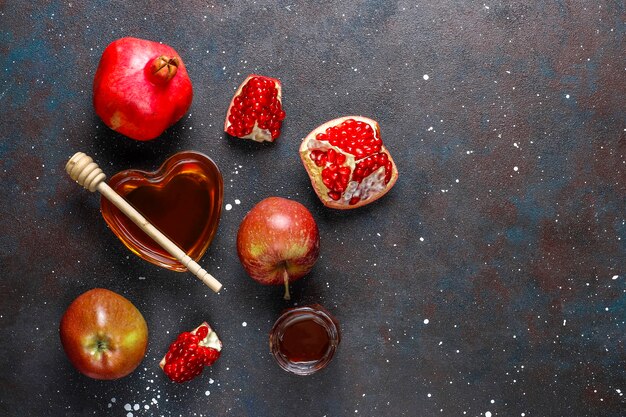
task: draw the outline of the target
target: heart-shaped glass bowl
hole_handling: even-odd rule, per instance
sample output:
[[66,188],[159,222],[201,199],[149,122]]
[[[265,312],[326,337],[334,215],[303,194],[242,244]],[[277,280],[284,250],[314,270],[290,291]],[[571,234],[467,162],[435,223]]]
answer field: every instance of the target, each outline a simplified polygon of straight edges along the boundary
[[[122,196],[156,227],[196,261],[203,256],[210,244],[217,230],[220,218],[223,195],[223,181],[222,176],[216,164],[204,154],[192,151],[179,152],[168,159],[156,172],[147,172],[136,170],[125,170],[114,175],[108,182],[109,186]],[[101,197],[101,211],[105,220],[113,232],[133,253],[150,262],[171,270],[182,272],[188,269],[158,245],[108,200]]]

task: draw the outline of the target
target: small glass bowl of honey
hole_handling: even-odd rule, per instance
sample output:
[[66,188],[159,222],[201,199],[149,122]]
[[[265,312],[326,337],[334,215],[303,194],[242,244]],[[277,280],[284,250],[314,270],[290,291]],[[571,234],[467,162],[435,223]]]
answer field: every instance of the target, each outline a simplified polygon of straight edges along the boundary
[[337,320],[322,306],[316,304],[288,309],[278,318],[271,330],[269,340],[270,350],[281,368],[289,372],[299,375],[310,375],[324,368],[331,361],[340,342],[340,332]]

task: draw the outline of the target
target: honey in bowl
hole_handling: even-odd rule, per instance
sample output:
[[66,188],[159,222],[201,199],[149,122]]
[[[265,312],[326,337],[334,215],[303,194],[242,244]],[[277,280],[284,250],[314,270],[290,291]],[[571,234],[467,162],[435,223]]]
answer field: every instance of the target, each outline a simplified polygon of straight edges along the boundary
[[279,364],[284,370],[300,375],[308,375],[316,372],[325,367],[331,360],[340,341],[340,333],[337,321],[328,311],[319,305],[311,305],[286,310],[275,323],[270,334],[270,350]]
[[284,330],[282,337],[279,341],[279,349],[289,361],[298,363],[316,361],[322,358],[327,351],[330,345],[330,338],[324,325],[318,322],[312,317],[296,317]]
[[[215,163],[205,155],[197,152],[185,151],[171,156],[156,172],[147,172],[135,170],[122,171],[112,177],[108,182],[109,186],[122,196],[150,222],[175,243],[193,259],[197,261],[203,256],[216,233],[220,218],[223,195],[223,182],[221,174]],[[101,198],[101,211],[106,222],[116,235],[133,253],[154,264],[176,271],[187,271],[186,267],[164,250],[110,202],[106,198]]]

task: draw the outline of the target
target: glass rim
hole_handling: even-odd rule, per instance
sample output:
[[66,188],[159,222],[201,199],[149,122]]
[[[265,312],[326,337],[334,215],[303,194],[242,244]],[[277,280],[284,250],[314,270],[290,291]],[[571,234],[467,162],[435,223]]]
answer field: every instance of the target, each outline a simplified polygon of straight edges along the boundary
[[[271,329],[269,337],[270,351],[281,368],[288,372],[298,375],[310,375],[326,367],[333,357],[340,341],[340,333],[338,324],[336,320],[326,309],[319,305],[307,305],[287,309],[278,318]],[[293,362],[288,360],[280,350],[279,344],[280,338],[284,332],[284,327],[293,319],[302,315],[310,315],[325,328],[329,337],[329,346],[326,352],[319,360],[304,362]]]

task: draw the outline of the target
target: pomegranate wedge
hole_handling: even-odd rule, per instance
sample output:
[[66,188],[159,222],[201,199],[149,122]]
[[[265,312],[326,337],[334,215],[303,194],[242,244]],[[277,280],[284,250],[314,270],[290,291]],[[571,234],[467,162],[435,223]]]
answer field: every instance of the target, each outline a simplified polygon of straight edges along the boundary
[[282,108],[281,95],[281,84],[278,79],[256,75],[249,75],[239,87],[231,102],[227,112],[224,128],[225,132],[232,136],[244,139],[249,139],[259,142],[267,141],[272,142],[280,135],[281,128],[285,113]]
[[311,181],[313,188],[324,205],[336,209],[352,209],[371,203],[386,194],[395,183],[398,177],[398,172],[391,156],[381,140],[379,124],[370,118],[355,116],[348,116],[329,121],[313,130],[303,141],[300,147],[300,155]]
[[211,328],[208,323],[204,322],[199,326],[190,332],[182,332],[170,346],[168,351],[159,364],[165,373],[172,381],[180,383],[188,381],[201,374],[204,367],[212,365],[219,357],[222,349],[222,344],[217,335]]

